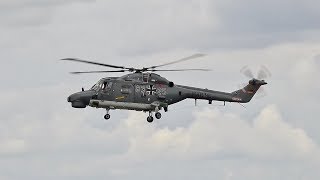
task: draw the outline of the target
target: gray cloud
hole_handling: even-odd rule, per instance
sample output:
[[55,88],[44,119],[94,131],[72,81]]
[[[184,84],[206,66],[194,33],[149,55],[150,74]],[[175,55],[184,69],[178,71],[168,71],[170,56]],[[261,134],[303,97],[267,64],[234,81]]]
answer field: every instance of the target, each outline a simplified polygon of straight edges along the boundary
[[320,14],[317,8],[319,4],[313,1],[295,1],[285,0],[280,2],[274,0],[262,2],[249,0],[240,2],[224,1],[215,1],[218,3],[212,3],[217,6],[214,6],[226,26],[230,27],[229,31],[235,32],[260,33],[274,33],[283,32],[287,33],[313,29],[318,29],[319,27],[317,20],[319,18]]
[[[306,2],[302,5],[298,2],[285,1],[280,3],[273,1],[262,3],[252,1],[237,3],[238,2],[212,1],[202,0],[198,2],[188,1],[165,1],[161,2],[153,1],[128,2],[120,1],[99,1],[92,3],[63,4],[61,3],[55,4],[47,0],[47,6],[38,6],[39,1],[25,7],[31,11],[24,14],[25,10],[11,16],[5,17],[7,23],[13,23],[23,27],[24,22],[35,25],[42,22],[48,22],[52,24],[37,30],[37,34],[45,33],[43,41],[53,43],[58,46],[65,46],[66,40],[73,41],[73,47],[76,43],[91,49],[103,46],[108,53],[115,53],[129,57],[174,49],[191,49],[203,51],[216,50],[228,48],[243,48],[266,47],[281,42],[295,42],[303,40],[315,41],[318,34],[316,20],[320,17],[314,4]],[[50,33],[56,34],[52,39],[47,39]],[[18,34],[27,32],[23,30],[13,33]],[[18,15],[22,22],[13,18]],[[13,34],[6,34],[6,38],[14,35]],[[47,7],[57,7],[48,10]],[[309,38],[311,32],[315,34]]]
[[50,23],[54,11],[57,7],[78,2],[90,2],[90,0],[79,0],[63,1],[59,0],[55,1],[51,0],[27,0],[21,1],[14,0],[10,1],[0,1],[1,19],[0,17],[1,22],[1,26],[17,27],[18,28],[29,27],[43,25]]

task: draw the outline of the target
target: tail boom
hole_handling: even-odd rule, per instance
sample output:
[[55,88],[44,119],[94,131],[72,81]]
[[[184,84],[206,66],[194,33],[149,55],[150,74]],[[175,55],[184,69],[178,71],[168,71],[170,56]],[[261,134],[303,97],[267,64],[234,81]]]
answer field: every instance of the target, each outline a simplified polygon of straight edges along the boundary
[[200,99],[209,100],[209,102],[216,101],[232,102],[245,103],[249,102],[261,86],[267,84],[266,82],[262,80],[253,79],[251,80],[250,80],[248,85],[241,89],[233,92],[231,93],[216,91],[191,87],[185,86],[178,86],[183,89],[185,89],[183,91],[186,97],[187,98],[196,99]]

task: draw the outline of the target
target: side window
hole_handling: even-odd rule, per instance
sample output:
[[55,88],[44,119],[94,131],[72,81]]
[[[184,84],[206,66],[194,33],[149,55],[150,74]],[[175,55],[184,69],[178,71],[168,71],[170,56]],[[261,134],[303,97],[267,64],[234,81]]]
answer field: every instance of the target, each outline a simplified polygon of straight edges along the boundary
[[109,82],[106,87],[106,88],[110,90],[112,88],[112,84],[114,83],[110,82]]
[[143,82],[149,82],[150,74],[148,73],[144,73],[142,74]]
[[121,91],[120,89],[121,93],[126,94],[130,94],[131,92],[131,86],[129,85],[122,85],[121,87]]
[[105,81],[102,85],[102,89],[103,91],[107,91],[111,90],[112,86],[112,82]]

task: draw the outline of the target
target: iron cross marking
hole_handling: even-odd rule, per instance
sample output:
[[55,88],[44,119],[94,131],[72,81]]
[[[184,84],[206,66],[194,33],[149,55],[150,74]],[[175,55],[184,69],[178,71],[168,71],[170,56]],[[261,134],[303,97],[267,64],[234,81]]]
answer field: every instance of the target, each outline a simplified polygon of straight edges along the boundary
[[148,95],[155,95],[156,91],[156,87],[155,89],[153,85],[149,85],[149,86],[146,91]]

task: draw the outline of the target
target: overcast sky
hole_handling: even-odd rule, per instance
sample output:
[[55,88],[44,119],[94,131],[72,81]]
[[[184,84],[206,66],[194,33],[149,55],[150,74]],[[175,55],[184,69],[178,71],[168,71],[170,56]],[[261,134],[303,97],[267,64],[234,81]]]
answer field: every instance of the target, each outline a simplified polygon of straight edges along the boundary
[[[271,0],[267,1],[247,0],[238,1],[222,0],[143,0],[135,1],[112,0],[0,0],[0,78],[1,82],[0,97],[1,101],[0,116],[0,180],[87,179],[97,180],[108,179],[134,179],[138,180],[157,179],[200,179],[247,180],[260,179],[317,180],[320,175],[320,117],[319,113],[320,89],[320,2],[309,0]],[[193,61],[171,66],[170,68],[212,68],[213,72],[202,72],[160,73],[174,83],[231,92],[239,88],[239,84],[245,83],[249,80],[239,72],[246,65],[256,73],[263,64],[272,72],[272,77],[266,79],[269,84],[264,88],[268,96],[253,99],[245,108],[237,104],[228,104],[224,108],[218,101],[211,105],[204,101],[194,108],[194,102],[190,100],[171,106],[168,113],[163,113],[163,118],[150,124],[146,122],[147,114],[140,112],[112,111],[110,121],[103,121],[104,109],[73,109],[66,100],[69,95],[83,88],[87,89],[104,76],[117,76],[122,74],[99,74],[75,76],[67,73],[71,71],[92,70],[104,70],[100,67],[57,61],[66,57],[77,57],[112,64],[140,67],[155,65],[188,56],[195,53],[206,53],[206,57]]]

